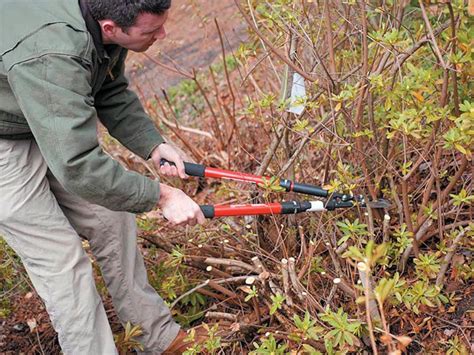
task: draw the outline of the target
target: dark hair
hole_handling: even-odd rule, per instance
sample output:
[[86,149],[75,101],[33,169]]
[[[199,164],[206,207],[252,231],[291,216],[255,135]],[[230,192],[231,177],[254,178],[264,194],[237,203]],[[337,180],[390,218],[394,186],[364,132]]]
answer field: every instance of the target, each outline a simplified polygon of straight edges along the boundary
[[96,21],[108,19],[113,21],[124,30],[134,25],[136,21],[137,16],[142,13],[150,13],[160,15],[170,8],[171,4],[171,0],[89,0],[88,3],[91,14]]

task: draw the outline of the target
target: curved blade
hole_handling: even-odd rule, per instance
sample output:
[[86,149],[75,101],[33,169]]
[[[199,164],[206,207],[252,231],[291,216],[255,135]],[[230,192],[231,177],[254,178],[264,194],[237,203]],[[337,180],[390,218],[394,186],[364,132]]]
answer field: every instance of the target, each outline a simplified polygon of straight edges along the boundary
[[365,203],[368,207],[372,208],[383,209],[387,209],[391,207],[391,203],[387,200],[383,199],[376,199],[378,200],[370,201],[369,201]]

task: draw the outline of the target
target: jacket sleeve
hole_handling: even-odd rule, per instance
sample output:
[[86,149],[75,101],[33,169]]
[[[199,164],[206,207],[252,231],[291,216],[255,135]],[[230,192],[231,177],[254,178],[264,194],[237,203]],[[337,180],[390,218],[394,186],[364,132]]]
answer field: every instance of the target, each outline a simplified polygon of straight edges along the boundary
[[111,209],[137,213],[151,210],[156,204],[159,198],[159,183],[134,172],[127,171],[117,162],[107,156],[99,146],[97,138],[97,115],[91,95],[91,83],[90,64],[83,58],[59,54],[45,54],[12,65],[8,72],[8,80],[49,168],[65,189],[91,202]]
[[127,148],[141,157],[145,160],[149,158],[154,148],[164,141],[153,123],[145,112],[142,105],[135,93],[128,89],[128,81],[124,74],[124,64],[127,51],[122,49],[116,65],[112,68],[99,92],[95,96],[95,105],[100,120],[106,127],[111,135],[123,144]]

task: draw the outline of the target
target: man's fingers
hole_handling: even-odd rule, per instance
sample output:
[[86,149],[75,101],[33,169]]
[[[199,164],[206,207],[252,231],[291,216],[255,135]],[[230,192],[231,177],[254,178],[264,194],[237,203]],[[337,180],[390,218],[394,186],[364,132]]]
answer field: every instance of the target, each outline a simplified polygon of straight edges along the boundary
[[[192,226],[196,225],[197,223],[201,224],[205,222],[205,218],[199,205],[195,202],[181,190],[170,188],[163,184],[163,188],[167,188],[168,190],[167,198],[157,205],[162,209],[163,216],[168,219],[170,223],[177,225],[186,224]],[[168,170],[172,167],[163,165],[163,170]],[[173,171],[177,173],[177,168]]]
[[177,167],[171,166],[169,170],[169,174],[170,176],[174,176],[174,177],[178,176],[178,172],[176,168]]
[[199,224],[204,224],[206,220],[206,219],[203,213],[202,212],[198,215],[197,219]]
[[178,177],[178,171],[176,167],[174,166],[172,166],[167,163],[166,164],[160,167],[160,172],[162,175]]
[[187,225],[191,226],[195,226],[197,223],[196,219],[194,218],[189,220],[188,221]]
[[167,162],[160,166],[160,173],[167,176],[179,177],[182,179],[187,179],[188,175],[185,173],[185,169],[184,164],[182,161],[178,161],[178,165],[171,165]]
[[189,176],[185,173],[184,166],[182,169],[178,169],[177,173],[180,178],[183,179],[187,179],[188,177]]
[[202,224],[206,221],[205,217],[199,205],[196,204],[195,215],[195,217],[197,221],[197,223]]
[[170,167],[170,164],[166,163],[164,163],[164,164],[160,166],[160,173],[164,175],[166,175]]
[[188,176],[185,172],[185,168],[184,163],[181,159],[179,159],[176,165],[177,170],[178,174],[178,175],[181,179],[185,179],[189,177]]
[[199,210],[200,211],[192,215],[182,216],[174,216],[168,220],[173,224],[176,225],[184,226],[185,225],[194,226],[197,224],[202,224],[206,221],[205,217],[201,211]]

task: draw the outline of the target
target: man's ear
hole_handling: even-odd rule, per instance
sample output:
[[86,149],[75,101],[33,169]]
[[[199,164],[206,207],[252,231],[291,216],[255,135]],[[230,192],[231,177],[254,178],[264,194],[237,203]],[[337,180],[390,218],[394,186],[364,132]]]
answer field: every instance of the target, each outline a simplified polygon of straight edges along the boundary
[[116,33],[119,29],[119,26],[112,20],[110,20],[106,19],[108,20],[103,20],[99,21],[100,26],[102,31],[103,38],[105,39],[109,39],[114,38]]

